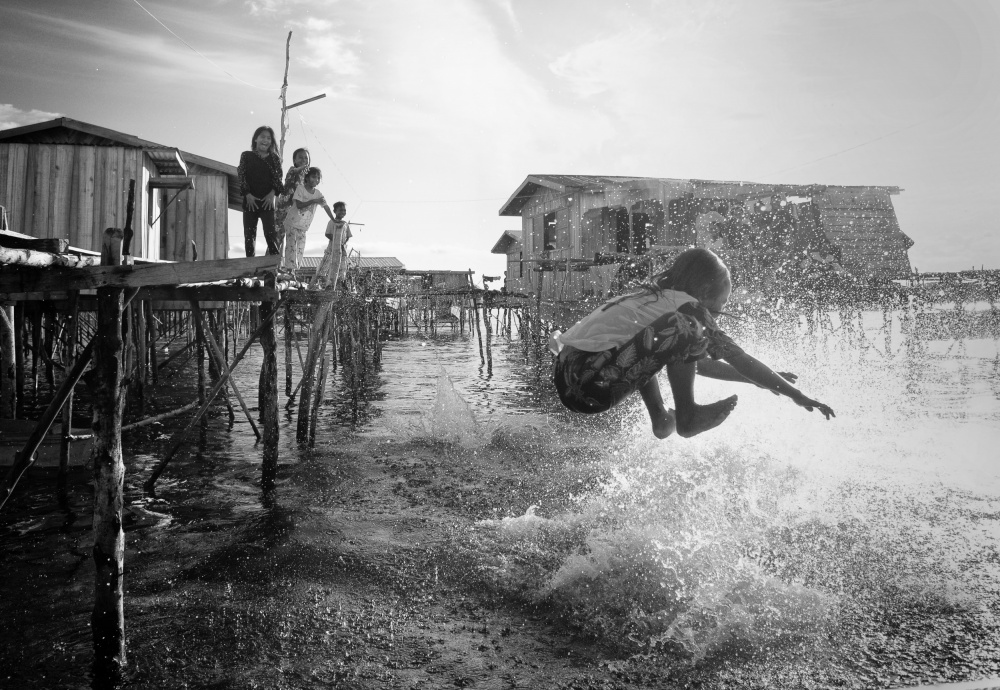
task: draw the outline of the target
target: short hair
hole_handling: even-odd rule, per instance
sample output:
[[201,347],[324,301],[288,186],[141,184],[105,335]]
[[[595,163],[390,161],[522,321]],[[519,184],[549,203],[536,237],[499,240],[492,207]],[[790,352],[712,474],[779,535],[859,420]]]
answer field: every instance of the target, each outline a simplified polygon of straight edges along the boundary
[[691,248],[681,253],[669,268],[653,277],[652,281],[658,288],[678,290],[699,299],[712,296],[713,291],[721,286],[724,280],[731,280],[729,270],[723,261],[713,252],[704,248]]
[[251,140],[251,151],[255,149],[256,145],[256,141],[258,137],[262,132],[267,131],[271,137],[271,145],[268,153],[277,155],[277,140],[273,130],[270,126],[262,125],[255,130]]
[[346,212],[346,203],[343,201],[337,201],[332,205],[333,210],[335,210],[339,207],[343,207]]
[[295,158],[300,153],[305,153],[311,162],[311,153],[307,148],[303,147],[295,150],[292,155],[292,161],[294,162]]
[[306,172],[305,177],[309,177],[314,175],[319,177],[320,180],[322,180],[322,171],[317,167],[309,167]]

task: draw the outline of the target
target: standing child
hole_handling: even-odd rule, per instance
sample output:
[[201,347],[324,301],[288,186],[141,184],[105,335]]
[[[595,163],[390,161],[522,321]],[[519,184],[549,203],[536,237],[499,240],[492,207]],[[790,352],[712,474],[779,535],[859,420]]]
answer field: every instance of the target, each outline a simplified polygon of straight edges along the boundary
[[279,248],[283,250],[285,234],[285,222],[289,208],[292,203],[292,197],[297,187],[304,184],[305,175],[311,163],[311,157],[307,148],[299,148],[293,152],[293,164],[286,173],[282,194],[277,198],[275,206],[275,222]]
[[[728,268],[713,252],[698,247],[681,253],[669,269],[653,277],[652,284],[641,291],[611,300],[563,333],[555,332],[549,346],[557,356],[554,381],[562,403],[571,410],[582,413],[605,412],[638,390],[649,412],[654,434],[662,439],[676,431],[681,437],[690,437],[720,425],[736,407],[737,395],[704,406],[694,403],[694,373],[723,380],[749,382],[788,397],[807,410],[817,409],[828,419],[836,414],[826,405],[809,398],[790,384],[798,378],[793,374],[775,372],[745,352],[717,327],[714,319],[728,303],[732,288]],[[656,375],[665,365],[677,412],[664,408]]]
[[255,130],[251,143],[251,150],[242,153],[237,170],[241,195],[243,199],[243,217],[246,257],[255,256],[255,245],[257,233],[258,220],[262,226],[268,254],[275,255],[280,253],[275,225],[274,198],[282,192],[281,177],[281,162],[277,154],[277,146],[272,127],[262,126]]
[[303,184],[297,187],[292,197],[292,202],[285,222],[286,238],[284,261],[286,268],[299,269],[304,250],[306,234],[312,222],[317,206],[322,206],[332,221],[334,217],[322,194],[317,188],[322,179],[322,174],[319,168],[310,167],[306,173]]
[[347,258],[346,242],[352,237],[349,223],[342,220],[346,214],[346,203],[338,200],[334,205],[334,218],[328,223],[326,232],[329,242],[320,265],[312,281],[310,286],[326,287],[330,285],[346,288]]

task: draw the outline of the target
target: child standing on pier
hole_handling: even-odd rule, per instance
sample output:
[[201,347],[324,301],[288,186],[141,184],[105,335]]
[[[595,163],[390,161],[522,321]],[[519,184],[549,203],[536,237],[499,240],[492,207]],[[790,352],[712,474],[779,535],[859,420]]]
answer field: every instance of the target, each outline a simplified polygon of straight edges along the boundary
[[[647,408],[656,437],[665,438],[676,431],[681,437],[691,437],[722,424],[736,406],[737,395],[706,405],[697,405],[694,398],[694,377],[696,373],[723,380],[749,382],[788,397],[807,410],[817,409],[828,419],[836,415],[830,407],[804,395],[792,385],[798,377],[788,373],[777,373],[745,352],[717,326],[714,320],[728,302],[732,289],[728,268],[712,251],[698,247],[681,253],[670,268],[654,277],[644,290],[612,299],[563,333],[555,332],[550,340],[550,348],[557,356],[554,381],[561,400],[568,409],[587,414],[606,411],[638,390]],[[666,366],[677,412],[665,409],[656,376]]]
[[312,222],[317,205],[322,207],[333,222],[334,216],[323,195],[317,188],[322,179],[322,174],[319,168],[310,167],[305,174],[304,183],[295,189],[285,222],[286,238],[284,260],[285,267],[299,269],[304,251],[306,234]]
[[341,200],[334,203],[334,218],[327,224],[326,235],[329,241],[320,265],[311,282],[310,287],[340,286],[346,290],[347,256],[346,242],[352,237],[349,223],[343,220],[346,215],[346,203]]
[[285,233],[285,223],[289,208],[292,203],[292,198],[297,187],[304,184],[306,172],[310,166],[311,156],[307,148],[298,148],[293,153],[293,165],[288,170],[285,176],[284,186],[282,194],[277,198],[275,206],[275,223],[279,238],[279,246],[283,253]]

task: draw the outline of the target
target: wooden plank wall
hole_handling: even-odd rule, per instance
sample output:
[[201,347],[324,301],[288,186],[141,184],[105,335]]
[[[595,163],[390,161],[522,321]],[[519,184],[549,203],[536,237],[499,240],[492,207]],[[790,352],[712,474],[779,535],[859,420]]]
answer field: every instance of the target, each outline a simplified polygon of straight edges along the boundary
[[[189,261],[193,259],[191,240],[197,243],[199,260],[206,260],[227,258],[228,249],[227,232],[228,178],[223,175],[199,175],[195,176],[195,189],[183,191],[162,213],[160,231],[160,258],[173,261]],[[167,189],[166,199],[172,198],[175,192]]]
[[876,188],[828,188],[824,193],[816,196],[813,200],[819,209],[823,229],[832,243],[841,249],[844,267],[855,276],[868,278],[872,277],[893,278],[909,276],[911,269],[907,253],[911,241],[901,232],[888,191]]
[[132,224],[137,237],[133,244],[133,255],[144,256],[142,236],[145,225],[141,211],[145,205],[145,186],[143,182],[142,149],[44,144],[0,144],[0,204],[7,208],[11,230],[42,238],[68,238],[72,246],[97,251],[101,250],[104,228],[121,227],[124,222],[129,180],[136,179],[136,208],[139,213]]

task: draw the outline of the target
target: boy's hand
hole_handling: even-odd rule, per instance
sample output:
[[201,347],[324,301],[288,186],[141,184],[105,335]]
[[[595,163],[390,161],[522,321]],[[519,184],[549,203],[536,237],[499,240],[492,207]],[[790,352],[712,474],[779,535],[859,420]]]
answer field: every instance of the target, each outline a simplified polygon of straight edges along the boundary
[[799,396],[793,399],[796,404],[805,408],[806,410],[811,411],[815,408],[823,414],[828,421],[832,417],[836,416],[832,408],[820,402],[809,398],[801,394]]

